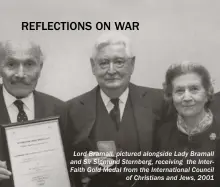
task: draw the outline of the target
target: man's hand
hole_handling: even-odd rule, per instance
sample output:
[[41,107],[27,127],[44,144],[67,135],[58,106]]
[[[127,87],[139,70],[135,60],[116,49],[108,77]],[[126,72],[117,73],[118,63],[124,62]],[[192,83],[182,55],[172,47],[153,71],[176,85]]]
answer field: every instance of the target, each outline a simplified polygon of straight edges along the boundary
[[5,179],[9,179],[12,173],[8,170],[7,171],[7,166],[5,161],[0,161],[0,181]]

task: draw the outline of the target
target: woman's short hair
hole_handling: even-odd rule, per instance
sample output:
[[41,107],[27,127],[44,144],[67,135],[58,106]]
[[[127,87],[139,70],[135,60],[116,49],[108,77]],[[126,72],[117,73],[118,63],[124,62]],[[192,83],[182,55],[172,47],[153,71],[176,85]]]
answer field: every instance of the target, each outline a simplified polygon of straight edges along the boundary
[[212,82],[209,71],[203,66],[200,64],[192,62],[181,62],[183,63],[176,64],[172,64],[168,69],[165,76],[165,81],[163,84],[164,92],[164,96],[166,100],[172,102],[172,95],[173,87],[172,83],[175,78],[182,75],[190,73],[194,73],[198,74],[201,78],[202,84],[207,94],[208,101],[206,104],[207,108],[212,98],[214,93],[214,89],[212,83]]

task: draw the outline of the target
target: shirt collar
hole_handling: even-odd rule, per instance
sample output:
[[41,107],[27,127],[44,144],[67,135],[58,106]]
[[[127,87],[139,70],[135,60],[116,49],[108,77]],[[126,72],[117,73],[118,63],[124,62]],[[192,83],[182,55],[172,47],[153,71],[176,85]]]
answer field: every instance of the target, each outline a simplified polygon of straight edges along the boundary
[[[32,111],[34,108],[34,99],[33,92],[31,93],[26,97],[19,100],[23,101],[24,105],[24,108],[25,106],[28,110]],[[3,94],[5,102],[7,108],[13,105],[15,103],[13,102],[17,100],[17,98],[16,98],[9,93],[8,92],[3,85]]]
[[[125,91],[123,92],[119,98],[119,102],[122,103],[124,103],[125,104],[127,100],[129,92],[129,88],[127,87]],[[102,89],[100,89],[100,93],[103,100],[105,106],[107,106],[111,99],[104,93]]]
[[211,110],[208,109],[204,117],[203,118],[195,128],[190,131],[192,132],[189,132],[189,129],[184,120],[180,115],[178,115],[177,122],[177,128],[182,132],[188,135],[192,135],[200,133],[204,131],[210,127],[213,121],[213,115],[211,111]]

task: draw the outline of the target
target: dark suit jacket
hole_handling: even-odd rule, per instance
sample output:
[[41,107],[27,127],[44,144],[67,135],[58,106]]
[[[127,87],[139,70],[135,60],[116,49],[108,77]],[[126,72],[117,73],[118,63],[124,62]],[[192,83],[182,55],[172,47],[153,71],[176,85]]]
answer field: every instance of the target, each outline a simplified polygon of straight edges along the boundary
[[218,118],[220,122],[220,114],[219,116],[220,112],[220,92],[219,92],[215,94],[214,95],[212,101],[210,104],[209,108],[211,109],[216,118]]
[[[33,94],[34,94],[35,112],[35,119],[39,119],[52,116],[60,115],[62,110],[64,107],[64,102],[52,96],[36,91],[34,91]],[[0,125],[2,124],[6,124],[11,123],[10,119],[4,100],[2,88],[2,85],[0,85]],[[5,155],[3,149],[4,151],[4,146],[2,141],[1,132],[0,133],[0,160],[5,160]],[[8,184],[3,183],[7,180],[2,181],[4,182],[0,182],[0,187],[12,187]]]
[[[218,121],[219,123],[219,127],[220,129],[220,92],[219,92],[215,94],[211,103],[210,104],[209,108],[210,108],[212,112],[215,117],[216,121]],[[217,179],[216,183],[219,184],[220,184],[220,138],[219,139],[219,140],[217,144],[217,155],[219,156],[219,160],[218,158],[216,162],[217,167],[216,172],[218,176]],[[220,137],[220,135],[218,136]]]
[[[66,152],[70,160],[73,159],[72,156],[73,150],[80,151],[85,151],[86,147],[90,146],[89,143],[88,138],[93,127],[96,119],[96,98],[98,87],[96,87],[90,91],[67,102],[65,116],[63,116],[63,121],[66,125],[64,132],[64,140],[66,147]],[[138,131],[139,143],[141,151],[151,151],[153,143],[153,134],[155,127],[155,122],[161,119],[162,115],[162,110],[164,107],[163,95],[161,90],[157,89],[150,88],[137,86],[133,84],[129,84],[129,89],[134,115]],[[142,159],[150,159],[146,157]],[[78,180],[78,177],[74,180]]]

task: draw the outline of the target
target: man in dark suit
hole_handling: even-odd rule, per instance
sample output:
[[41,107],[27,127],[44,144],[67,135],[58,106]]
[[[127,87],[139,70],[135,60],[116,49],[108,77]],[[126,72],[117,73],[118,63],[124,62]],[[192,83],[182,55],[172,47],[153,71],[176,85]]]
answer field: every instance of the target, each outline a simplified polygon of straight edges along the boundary
[[[100,145],[108,147],[107,149],[112,151],[116,148],[116,152],[123,152],[138,153],[152,150],[153,140],[153,133],[155,129],[155,122],[161,119],[162,115],[162,109],[164,104],[162,90],[137,86],[129,82],[134,69],[135,61],[135,56],[133,56],[130,46],[130,42],[128,38],[121,34],[116,32],[102,34],[95,44],[92,56],[90,60],[93,73],[97,79],[98,85],[92,90],[67,102],[66,112],[62,119],[66,126],[64,133],[64,139],[66,147],[67,156],[71,159],[83,159],[82,156],[76,157],[72,157],[73,153],[88,151],[100,151]],[[97,167],[97,164],[91,165],[83,164],[87,170],[86,174],[74,172],[75,182],[79,186],[85,182],[87,186],[101,187],[138,186],[145,186],[146,184],[142,181],[138,181],[133,178],[126,180],[127,175],[140,175],[138,170],[132,173],[125,172],[125,167],[133,169],[143,167],[148,168],[149,164],[119,164],[117,168],[122,167],[121,172],[116,173],[90,172],[87,168]],[[130,156],[128,155],[119,156],[120,160],[124,159],[130,161],[151,159],[149,156],[137,155]],[[76,164],[70,166],[77,168]],[[83,158],[88,158],[85,154]],[[81,181],[77,180],[81,177]]]
[[[59,115],[63,106],[63,102],[60,100],[52,96],[36,91],[35,90],[37,83],[38,79],[40,75],[43,64],[43,55],[39,46],[33,43],[27,42],[23,42],[17,43],[8,41],[0,44],[0,75],[2,78],[3,83],[0,87],[0,124],[7,124],[11,123],[43,118],[52,116]],[[7,170],[7,166],[5,161],[6,157],[4,150],[4,145],[0,133],[0,187],[11,187],[12,185],[9,179],[11,175],[11,172]]]
[[[210,108],[214,116],[214,120],[217,124],[217,125],[219,132],[220,132],[220,124],[217,122],[220,122],[220,92],[216,92],[218,93],[215,93],[212,99],[212,102],[210,104]],[[215,156],[216,154],[216,159],[217,157],[215,164],[215,183],[217,187],[220,183],[220,133],[216,136],[218,137],[217,147],[216,145],[216,151],[217,149]]]
[[220,92],[216,92],[218,93],[215,93],[212,99],[212,102],[210,102],[210,107],[213,113],[218,117],[220,117],[220,115],[218,115],[220,112],[220,106],[219,108],[220,102]]

